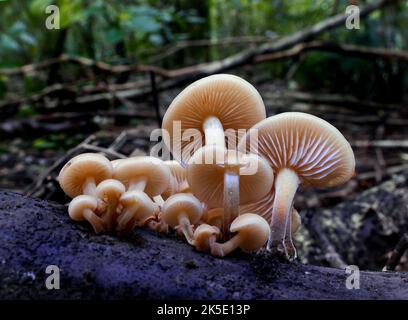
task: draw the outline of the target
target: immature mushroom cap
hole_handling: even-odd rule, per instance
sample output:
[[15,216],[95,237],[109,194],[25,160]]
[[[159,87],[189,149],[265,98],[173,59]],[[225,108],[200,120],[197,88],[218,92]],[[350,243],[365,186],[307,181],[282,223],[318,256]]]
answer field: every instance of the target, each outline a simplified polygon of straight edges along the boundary
[[172,227],[176,227],[179,223],[179,217],[181,213],[187,214],[190,224],[196,224],[200,219],[203,213],[203,208],[201,202],[197,198],[190,194],[183,194],[181,193],[170,196],[165,202],[162,209],[161,218],[168,224]]
[[96,189],[96,193],[97,197],[103,201],[103,204],[107,207],[103,209],[104,213],[103,218],[107,223],[108,229],[111,229],[116,219],[117,213],[117,208],[121,195],[126,192],[126,188],[120,181],[113,179],[108,179],[103,181],[98,185]]
[[230,231],[237,234],[232,237],[231,239],[224,243],[213,243],[211,246],[211,254],[218,257],[223,257],[227,255],[238,247],[245,251],[250,252],[256,251],[262,248],[267,241],[270,235],[270,228],[268,222],[257,214],[247,213],[237,217],[231,224]]
[[239,200],[241,204],[256,200],[264,196],[271,188],[273,184],[273,172],[271,167],[265,160],[258,156],[253,154],[243,154],[233,150],[226,150],[220,147],[214,146],[206,146],[199,149],[190,160],[187,170],[187,179],[194,195],[211,207],[222,207],[224,199],[224,174],[227,161],[230,164],[236,163],[239,167]]
[[220,235],[220,229],[214,226],[213,226],[206,224],[202,224],[198,226],[194,232],[194,242],[195,248],[199,251],[209,251],[211,247],[211,244],[216,241],[217,237],[221,236]]
[[101,232],[105,230],[105,225],[101,218],[97,214],[98,203],[97,199],[93,196],[85,195],[79,195],[72,200],[69,205],[68,211],[70,218],[76,221],[83,221],[87,220],[93,227],[96,233]]
[[259,216],[255,214],[250,213],[246,213],[241,215],[234,220],[231,225],[230,230],[233,233],[239,233],[243,237],[243,241],[241,242],[240,247],[242,250],[250,252],[259,250],[267,241],[269,237],[270,231],[269,225],[266,220]]
[[76,156],[66,163],[59,173],[58,180],[62,189],[69,197],[73,198],[76,196],[84,193],[84,187],[89,179],[93,180],[93,183],[96,185],[100,182],[106,179],[111,178],[113,170],[112,166],[109,160],[101,154],[89,153],[84,153]]
[[178,193],[182,193],[189,192],[190,188],[187,181],[187,176],[186,169],[178,162],[174,160],[164,161],[164,162],[169,168],[171,172],[171,177],[169,185],[167,189],[162,194],[163,199],[166,199],[172,195]]
[[141,157],[129,158],[117,164],[114,169],[113,178],[119,180],[127,187],[134,181],[144,181],[145,185],[142,191],[151,196],[159,195],[167,189],[169,182],[171,173],[169,168],[165,165],[163,161],[157,158],[147,156]]
[[203,213],[203,207],[200,201],[195,197],[191,194],[186,194],[181,193],[170,196],[165,202],[162,209],[161,218],[163,221],[172,227],[176,227],[180,228],[186,239],[190,244],[194,245],[193,232],[192,225],[198,223]]
[[123,194],[120,199],[120,202],[123,207],[122,213],[119,216],[117,220],[117,230],[122,233],[127,233],[131,231],[135,225],[135,224],[139,224],[141,226],[145,224],[147,220],[154,218],[157,212],[159,207],[150,199],[146,193],[136,190],[128,191]]
[[[224,131],[228,129],[248,129],[256,123],[265,118],[265,108],[261,97],[257,90],[249,83],[241,78],[230,74],[218,74],[203,78],[193,83],[183,90],[173,101],[169,107],[163,119],[162,129],[167,131],[168,135],[164,135],[164,141],[167,146],[172,152],[174,157],[181,163],[187,163],[190,157],[189,153],[194,150],[204,145],[204,135],[203,124],[208,117],[216,117],[222,124]],[[180,139],[174,139],[173,134],[173,126],[176,121],[180,121],[181,129],[181,136],[188,129],[197,129],[201,134],[201,139],[197,139],[194,143]],[[184,154],[182,159],[180,152],[174,152],[178,150]]]

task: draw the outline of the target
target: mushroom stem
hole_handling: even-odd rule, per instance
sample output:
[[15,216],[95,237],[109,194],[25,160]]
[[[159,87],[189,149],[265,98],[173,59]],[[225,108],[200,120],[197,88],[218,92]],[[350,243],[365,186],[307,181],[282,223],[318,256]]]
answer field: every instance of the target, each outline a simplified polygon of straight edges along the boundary
[[128,191],[144,191],[147,184],[147,180],[144,176],[144,178],[140,178],[135,180],[130,181],[128,189]]
[[117,211],[118,201],[115,199],[107,199],[108,206],[107,206],[105,215],[104,215],[102,219],[106,223],[107,227],[108,230],[112,230],[113,227],[115,223],[117,216]]
[[96,196],[96,186],[95,179],[92,177],[88,177],[83,185],[83,194],[92,196]]
[[165,202],[162,196],[160,195],[155,196],[153,198],[154,202],[160,206],[163,206],[164,202]]
[[229,239],[229,230],[231,223],[239,214],[239,206],[240,202],[239,191],[239,175],[240,167],[237,165],[230,165],[229,166],[227,162],[224,174],[224,206],[222,226],[222,232],[224,239]]
[[242,241],[242,236],[238,233],[233,237],[226,242],[221,244],[216,242],[210,244],[211,246],[211,255],[219,257],[223,257],[227,255],[239,247]]
[[128,208],[118,217],[117,222],[117,230],[121,231],[125,229],[128,229],[127,226],[130,221],[135,218],[135,214],[139,207],[137,204],[134,205]]
[[283,251],[288,259],[292,260],[296,258],[296,250],[292,242],[290,229],[287,228],[289,223],[289,228],[294,197],[299,185],[299,179],[297,175],[293,170],[285,168],[278,172],[275,184],[275,197],[273,205],[271,224],[271,236],[268,242],[268,250],[272,249],[276,251]]
[[194,245],[194,238],[192,226],[191,227],[190,221],[187,214],[185,213],[180,213],[178,217],[178,220],[180,228],[188,243],[192,245]]
[[99,233],[105,231],[105,228],[104,221],[98,216],[90,209],[85,209],[83,213],[83,217],[93,226],[95,233]]
[[218,118],[214,116],[209,116],[204,120],[203,124],[203,128],[205,136],[205,144],[208,145],[216,145],[225,148],[225,140],[224,129],[222,124]]
[[284,243],[284,247],[286,250],[287,256],[291,257],[292,260],[296,259],[297,256],[297,252],[292,239],[292,233],[293,233],[292,229],[293,209],[293,204],[290,209],[290,213],[287,221],[285,233]]

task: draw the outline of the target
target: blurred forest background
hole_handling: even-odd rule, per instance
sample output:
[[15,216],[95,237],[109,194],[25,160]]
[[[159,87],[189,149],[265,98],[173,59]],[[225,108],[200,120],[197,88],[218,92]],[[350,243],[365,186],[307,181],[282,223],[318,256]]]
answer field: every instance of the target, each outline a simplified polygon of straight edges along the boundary
[[[189,83],[203,76],[220,72],[228,72],[242,76],[255,85],[263,97],[269,115],[287,111],[305,111],[326,119],[340,129],[352,144],[357,160],[357,176],[348,185],[332,190],[304,192],[297,200],[300,208],[314,208],[338,204],[344,199],[381,183],[392,175],[408,169],[408,115],[406,107],[408,99],[408,1],[384,0],[234,0],[172,1],[150,0],[0,0],[0,188],[64,202],[64,198],[56,184],[55,177],[66,158],[85,151],[104,151],[111,159],[146,153],[156,143],[149,140],[150,132],[160,125],[160,119],[172,99]],[[349,30],[345,27],[344,14],[350,4],[357,4],[361,10],[360,29]],[[60,10],[60,30],[48,30],[45,26],[46,6],[56,4]]]

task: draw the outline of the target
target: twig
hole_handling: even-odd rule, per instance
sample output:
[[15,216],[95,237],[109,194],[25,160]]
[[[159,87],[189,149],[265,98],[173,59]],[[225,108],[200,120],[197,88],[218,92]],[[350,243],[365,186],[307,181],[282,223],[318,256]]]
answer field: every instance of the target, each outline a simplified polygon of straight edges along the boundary
[[408,140],[381,140],[375,141],[363,140],[360,140],[352,142],[351,143],[352,146],[358,148],[366,148],[370,147],[381,148],[408,148]]
[[[405,164],[401,165],[389,167],[386,170],[385,168],[384,176],[389,176],[393,174],[399,173],[404,171],[408,171],[408,164]],[[376,178],[377,173],[374,171],[372,172],[368,172],[357,174],[356,178],[361,181],[362,180],[366,180]]]
[[[342,13],[326,19],[310,27],[287,36],[278,39],[272,43],[268,43],[254,49],[249,49],[221,60],[174,70],[166,70],[160,67],[145,65],[110,65],[104,62],[96,61],[83,57],[63,55],[58,58],[54,58],[39,64],[31,64],[19,68],[7,69],[0,69],[0,74],[9,75],[22,74],[50,66],[51,65],[67,61],[90,67],[96,68],[102,71],[111,73],[136,72],[153,72],[164,77],[169,78],[194,76],[199,77],[224,71],[242,65],[249,63],[256,62],[258,56],[269,54],[275,54],[289,49],[340,25],[344,23],[348,16],[344,13]],[[360,18],[363,18],[376,10],[388,5],[397,3],[399,0],[378,0],[361,8],[360,13]],[[392,58],[402,58],[406,59],[406,53],[393,53]],[[258,58],[263,61],[267,59],[277,60],[276,56],[268,57]],[[389,53],[388,49],[379,49],[379,53],[383,53],[384,50]],[[349,50],[351,52],[357,50],[349,47],[345,51]],[[329,49],[338,47],[331,45]],[[320,50],[321,46],[314,46]],[[367,52],[372,52],[372,49],[368,49]],[[287,52],[286,55],[294,55]],[[309,48],[304,44],[304,48]],[[360,47],[357,51],[361,52]],[[302,51],[298,49],[294,51]]]
[[389,258],[386,263],[386,264],[383,269],[383,271],[395,271],[396,266],[397,266],[406,250],[408,250],[408,234],[404,234],[399,241],[394,249],[391,253]]
[[88,151],[103,153],[109,156],[116,158],[126,158],[126,156],[111,149],[108,149],[92,145],[91,142],[95,139],[95,135],[90,135],[92,136],[87,137],[84,141],[74,148],[68,151],[64,156],[60,158],[55,162],[33,183],[28,187],[24,193],[28,196],[35,196],[44,186],[46,181],[54,180],[53,173],[55,173],[57,169],[61,167],[73,157],[77,154]]
[[150,72],[151,88],[152,96],[153,100],[153,104],[155,109],[157,126],[160,128],[162,124],[162,118],[160,114],[159,98],[156,83],[156,77],[154,72],[152,71]]

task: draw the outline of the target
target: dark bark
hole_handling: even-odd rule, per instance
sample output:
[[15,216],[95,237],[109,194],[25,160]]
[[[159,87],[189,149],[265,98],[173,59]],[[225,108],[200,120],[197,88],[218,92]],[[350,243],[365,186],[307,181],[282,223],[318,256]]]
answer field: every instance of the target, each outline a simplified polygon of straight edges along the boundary
[[323,264],[328,264],[325,254],[324,245],[319,243],[319,239],[309,232],[309,225],[314,221],[321,227],[320,232],[324,234],[346,264],[354,264],[366,269],[375,270],[381,270],[387,260],[387,254],[394,249],[402,235],[408,232],[408,172],[405,171],[380,185],[372,188],[358,195],[353,199],[346,201],[332,208],[314,210],[302,215],[305,226],[296,237],[301,241],[297,242],[304,262]]
[[[304,265],[298,263],[288,264],[269,258],[239,253],[224,259],[218,259],[195,251],[185,243],[171,236],[160,235],[144,230],[137,230],[130,238],[120,238],[108,235],[94,235],[89,226],[71,221],[68,216],[66,207],[54,203],[28,198],[14,193],[0,192],[0,289],[0,299],[92,299],[96,298],[115,299],[147,298],[220,299],[408,299],[408,274],[391,272],[387,273],[361,272],[360,290],[348,290],[345,285],[347,275],[343,270]],[[48,265],[56,265],[60,268],[61,290],[46,290],[45,285],[46,276],[45,270]]]

